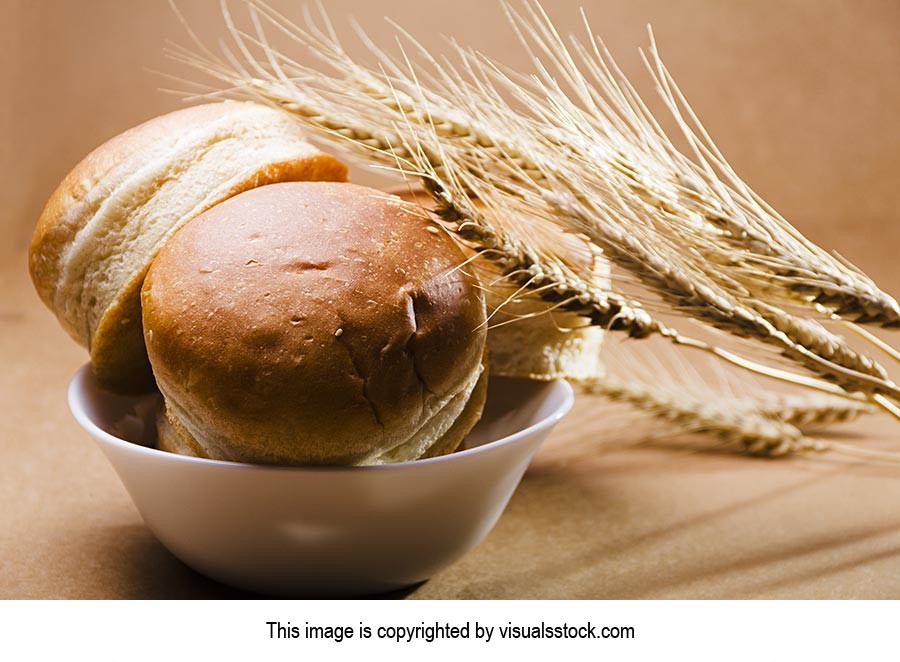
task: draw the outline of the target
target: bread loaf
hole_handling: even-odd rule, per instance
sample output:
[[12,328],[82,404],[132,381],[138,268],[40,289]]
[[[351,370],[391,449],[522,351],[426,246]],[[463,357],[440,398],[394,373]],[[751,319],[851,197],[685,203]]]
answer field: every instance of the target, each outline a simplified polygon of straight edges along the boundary
[[30,270],[37,292],[73,338],[89,349],[94,373],[105,387],[122,392],[150,388],[153,382],[142,336],[139,293],[146,271],[159,249],[180,226],[203,211],[239,192],[269,183],[292,180],[346,180],[346,167],[334,158],[320,152],[306,142],[299,128],[282,113],[259,104],[227,102],[186,108],[152,120],[111,139],[80,162],[55,190],[43,211],[32,240],[29,255]]
[[476,282],[458,267],[465,258],[455,244],[428,219],[408,212],[397,197],[349,183],[279,183],[247,191],[215,206],[185,225],[166,242],[151,266],[142,290],[143,325],[150,361],[168,410],[160,423],[163,448],[214,459],[280,464],[364,465],[415,459],[453,451],[478,419],[485,397],[485,306]]

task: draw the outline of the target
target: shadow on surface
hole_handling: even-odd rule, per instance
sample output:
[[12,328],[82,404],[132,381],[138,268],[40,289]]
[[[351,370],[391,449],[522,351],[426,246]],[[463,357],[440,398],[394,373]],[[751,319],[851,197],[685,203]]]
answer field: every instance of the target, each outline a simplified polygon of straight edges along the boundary
[[256,599],[264,596],[232,588],[201,575],[183,563],[168,551],[143,525],[135,525],[112,527],[106,531],[115,542],[107,546],[109,555],[104,564],[108,573],[108,581],[112,583],[111,591],[117,598],[132,599]]
[[[266,599],[272,596],[250,592],[222,584],[197,572],[182,562],[170,552],[142,525],[110,527],[106,534],[116,542],[107,546],[110,555],[104,562],[114,597],[125,599]],[[361,599],[404,599],[416,591],[424,582],[412,586],[387,593],[368,596],[356,596]],[[316,595],[297,595],[296,599],[323,599]]]

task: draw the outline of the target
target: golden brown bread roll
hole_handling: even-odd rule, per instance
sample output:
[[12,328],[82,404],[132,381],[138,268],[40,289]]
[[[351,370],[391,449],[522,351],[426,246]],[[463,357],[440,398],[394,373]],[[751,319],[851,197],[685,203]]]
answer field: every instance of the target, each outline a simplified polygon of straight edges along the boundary
[[43,211],[31,243],[29,261],[32,278],[41,297],[71,336],[89,349],[94,373],[105,387],[128,392],[153,385],[141,331],[139,292],[144,276],[157,251],[177,228],[207,208],[244,190],[269,183],[290,180],[346,180],[346,166],[309,145],[296,125],[281,112],[253,103],[224,102],[188,108],[155,118],[108,141],[79,163],[57,188]]
[[217,459],[278,464],[370,464],[413,459],[453,451],[477,420],[484,400],[485,307],[477,284],[458,267],[464,257],[454,243],[426,219],[407,212],[398,198],[357,185],[326,183],[283,183],[258,188],[231,198],[198,216],[172,236],[152,263],[142,290],[143,326],[150,360],[168,412],[160,423],[163,448]]

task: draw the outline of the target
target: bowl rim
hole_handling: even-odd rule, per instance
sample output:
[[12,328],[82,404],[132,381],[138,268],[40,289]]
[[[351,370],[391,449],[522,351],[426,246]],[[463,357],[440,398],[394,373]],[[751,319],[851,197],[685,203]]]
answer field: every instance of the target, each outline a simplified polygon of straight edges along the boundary
[[67,391],[68,407],[79,425],[95,438],[138,455],[145,454],[170,461],[233,469],[293,472],[346,472],[403,470],[456,461],[512,444],[525,437],[556,425],[572,409],[575,399],[573,387],[564,379],[551,380],[543,383],[562,391],[562,401],[551,413],[532,424],[509,435],[489,441],[478,446],[437,457],[377,465],[355,466],[292,466],[257,464],[186,456],[149,447],[117,437],[100,427],[78,403],[83,399],[87,380],[93,380],[90,363],[86,363],[79,368],[70,380]]

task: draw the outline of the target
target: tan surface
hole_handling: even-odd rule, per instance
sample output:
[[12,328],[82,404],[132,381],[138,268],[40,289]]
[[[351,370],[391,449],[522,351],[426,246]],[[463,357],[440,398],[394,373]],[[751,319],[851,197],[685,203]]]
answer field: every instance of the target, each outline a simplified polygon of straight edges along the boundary
[[[0,31],[0,82],[11,98],[0,105],[0,191],[4,240],[0,288],[0,395],[4,403],[0,431],[0,597],[224,597],[236,594],[193,573],[168,554],[148,533],[109,466],[67,413],[64,386],[85,357],[41,305],[27,280],[24,246],[43,202],[66,171],[102,140],[179,102],[153,91],[159,81],[142,70],[164,66],[157,54],[162,38],[180,34],[163,3],[70,2],[4,2]],[[501,521],[483,545],[459,563],[409,594],[413,597],[900,597],[900,470],[827,458],[800,458],[777,463],[655,450],[597,453],[603,432],[603,417],[584,399],[539,454]],[[629,72],[639,71],[632,47],[643,42],[643,23],[652,19],[671,68],[737,170],[811,237],[857,262],[890,291],[900,291],[896,254],[900,236],[898,175],[900,83],[899,3],[889,2],[658,2],[600,2],[590,12]],[[432,24],[515,64],[521,63],[494,6],[473,17],[479,0],[461,0],[421,12],[422,2],[361,3],[353,11],[366,24],[382,13],[401,17],[418,34]],[[900,448],[900,428],[879,417],[844,428],[853,439]],[[217,13],[213,3],[180,2],[194,18]],[[574,28],[574,1],[554,3],[554,13]],[[335,17],[351,2],[328,2]]]

